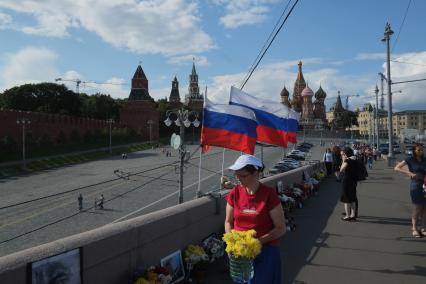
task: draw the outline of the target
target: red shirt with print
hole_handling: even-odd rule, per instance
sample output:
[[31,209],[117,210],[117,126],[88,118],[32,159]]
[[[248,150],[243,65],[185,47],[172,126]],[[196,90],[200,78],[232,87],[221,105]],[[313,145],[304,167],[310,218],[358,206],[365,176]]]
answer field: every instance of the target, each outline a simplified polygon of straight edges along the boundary
[[[236,185],[227,195],[227,203],[234,208],[234,221],[233,225],[235,230],[242,231],[253,229],[257,232],[257,237],[261,237],[271,231],[275,227],[269,213],[275,207],[281,203],[274,189],[259,183],[258,191],[251,196],[241,184]],[[279,238],[268,242],[268,244],[275,245],[279,245]]]

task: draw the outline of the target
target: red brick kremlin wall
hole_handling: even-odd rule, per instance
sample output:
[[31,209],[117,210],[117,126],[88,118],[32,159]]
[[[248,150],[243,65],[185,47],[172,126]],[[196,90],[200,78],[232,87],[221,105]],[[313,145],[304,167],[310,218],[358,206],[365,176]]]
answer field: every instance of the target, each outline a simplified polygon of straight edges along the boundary
[[[22,125],[17,123],[16,121],[25,117],[31,121],[31,123],[25,126],[27,134],[31,134],[34,138],[41,137],[46,134],[50,137],[52,142],[56,144],[56,139],[61,131],[65,134],[68,141],[71,134],[75,129],[82,138],[88,130],[92,132],[97,129],[101,130],[105,128],[109,129],[109,124],[105,121],[64,115],[35,112],[28,112],[13,110],[0,110],[0,139],[2,139],[6,136],[11,136],[18,144],[21,143],[22,137]],[[113,123],[114,128],[123,126],[117,123]]]
[[[142,136],[143,140],[157,140],[159,137],[159,127],[160,113],[155,108],[155,104],[152,102],[144,100],[139,100],[135,101],[128,101],[120,110],[120,115],[121,123],[125,126],[135,130],[138,134]],[[147,122],[151,121],[152,123]]]

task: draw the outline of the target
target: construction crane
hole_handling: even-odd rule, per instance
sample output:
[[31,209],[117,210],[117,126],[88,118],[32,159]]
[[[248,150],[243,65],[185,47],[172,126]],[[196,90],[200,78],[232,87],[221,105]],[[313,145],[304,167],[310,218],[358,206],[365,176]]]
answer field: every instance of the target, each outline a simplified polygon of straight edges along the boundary
[[79,94],[79,88],[81,83],[85,84],[88,83],[101,85],[105,84],[110,85],[127,85],[124,83],[112,83],[106,82],[104,83],[92,81],[82,81],[79,79],[70,79],[56,78],[55,81],[57,82],[61,81],[66,82],[75,82],[76,84],[76,93]]
[[356,95],[345,95],[345,107],[347,111],[349,108],[349,98],[352,97],[359,97],[359,96],[358,92]]
[[55,81],[57,82],[62,81],[67,82],[65,81],[71,82],[75,82],[76,84],[76,93],[79,94],[79,87],[82,82],[80,79],[70,79],[56,78]]

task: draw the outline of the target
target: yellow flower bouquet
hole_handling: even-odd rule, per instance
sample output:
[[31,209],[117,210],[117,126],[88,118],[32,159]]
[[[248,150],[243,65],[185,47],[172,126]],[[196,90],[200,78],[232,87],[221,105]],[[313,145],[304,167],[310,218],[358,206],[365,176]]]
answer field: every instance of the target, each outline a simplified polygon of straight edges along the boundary
[[240,231],[233,230],[230,232],[224,234],[223,239],[226,244],[226,252],[231,255],[235,257],[242,257],[246,258],[253,259],[260,253],[261,249],[261,244],[259,240],[255,238],[256,234],[256,230]]
[[237,283],[245,283],[252,279],[254,275],[253,261],[256,256],[260,254],[261,250],[261,244],[259,240],[255,238],[256,234],[256,230],[240,231],[233,230],[230,232],[224,234],[223,239],[226,244],[226,251],[229,255],[230,273],[232,280]]

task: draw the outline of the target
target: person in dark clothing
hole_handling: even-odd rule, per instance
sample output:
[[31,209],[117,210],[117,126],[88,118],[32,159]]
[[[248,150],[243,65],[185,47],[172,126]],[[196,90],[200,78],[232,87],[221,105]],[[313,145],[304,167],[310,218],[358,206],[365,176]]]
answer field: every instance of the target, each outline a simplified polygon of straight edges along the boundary
[[78,202],[79,210],[81,211],[83,208],[83,197],[81,193],[79,193],[78,198]]
[[412,237],[418,238],[426,236],[426,195],[423,190],[423,186],[426,173],[426,159],[424,156],[424,150],[422,144],[414,144],[412,157],[408,157],[408,158],[402,161],[395,166],[394,170],[407,174],[411,178],[410,191],[410,195],[413,206],[414,206],[412,216]]
[[341,163],[342,163],[340,147],[336,146],[334,146],[332,150],[333,165],[332,163],[333,172],[335,173],[337,181],[340,181],[339,175]]
[[345,215],[341,220],[348,221],[355,221],[357,217],[356,206],[357,196],[356,192],[357,182],[357,162],[354,155],[352,148],[345,148],[341,153],[342,160],[342,164],[340,168],[340,175],[342,175],[342,194],[340,200],[344,205],[345,211]]
[[327,173],[327,175],[331,175],[332,173],[333,159],[333,155],[330,148],[328,148],[324,154],[324,155],[323,159],[326,167]]

